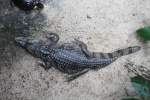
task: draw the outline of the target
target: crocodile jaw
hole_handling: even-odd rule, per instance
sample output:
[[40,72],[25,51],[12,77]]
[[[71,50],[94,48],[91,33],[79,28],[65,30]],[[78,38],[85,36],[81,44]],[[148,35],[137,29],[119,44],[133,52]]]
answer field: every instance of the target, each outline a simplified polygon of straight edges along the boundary
[[16,44],[24,48],[26,48],[26,47],[28,40],[27,38],[23,37],[19,37],[15,38],[15,40]]

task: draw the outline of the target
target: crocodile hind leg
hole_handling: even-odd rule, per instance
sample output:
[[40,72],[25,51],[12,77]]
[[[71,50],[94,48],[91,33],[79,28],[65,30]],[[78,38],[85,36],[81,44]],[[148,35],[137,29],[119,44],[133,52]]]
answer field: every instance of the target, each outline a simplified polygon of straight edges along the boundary
[[42,60],[44,61],[39,60],[41,61],[38,61],[38,65],[42,66],[45,70],[47,70],[51,68],[51,67],[56,65],[54,63],[51,59],[51,61]]
[[97,52],[90,52],[88,49],[87,45],[83,42],[77,39],[75,39],[75,41],[73,43],[79,46],[80,50],[80,52],[82,52],[86,57],[90,59],[91,58],[101,58],[99,59],[103,58],[105,59],[108,58],[112,58],[111,55],[111,53],[107,53]]
[[70,82],[76,79],[82,75],[83,75],[89,71],[89,69],[85,69],[77,73],[70,75],[72,76],[67,77],[67,82]]
[[83,42],[77,39],[75,39],[74,43],[80,47],[82,53],[88,58],[95,58],[106,59],[113,58],[112,53],[108,53],[96,52],[90,52],[88,49],[87,45]]
[[73,43],[79,46],[80,50],[80,52],[82,52],[88,59],[93,58],[100,58],[100,59],[102,58],[107,59],[105,58],[109,58],[111,57],[107,57],[112,53],[107,53],[97,52],[93,52],[89,51],[87,45],[83,42],[77,39],[75,39],[75,41]]
[[77,39],[73,39],[76,41],[73,41],[74,44],[78,46],[79,46],[80,50],[80,52],[81,52],[88,58],[93,58],[92,53],[88,50],[87,45],[83,42]]

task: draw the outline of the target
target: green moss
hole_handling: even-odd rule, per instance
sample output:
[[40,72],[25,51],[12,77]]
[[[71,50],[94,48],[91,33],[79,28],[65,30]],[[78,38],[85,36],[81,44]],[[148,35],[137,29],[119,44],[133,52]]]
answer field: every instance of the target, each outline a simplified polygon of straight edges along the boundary
[[125,97],[121,100],[150,100],[150,81],[146,79],[142,78],[144,77],[138,76],[134,76],[136,77],[132,77],[130,78],[133,86],[135,90],[136,94],[137,92],[137,97]]
[[148,27],[141,28],[136,31],[138,35],[146,41],[150,40],[150,26]]

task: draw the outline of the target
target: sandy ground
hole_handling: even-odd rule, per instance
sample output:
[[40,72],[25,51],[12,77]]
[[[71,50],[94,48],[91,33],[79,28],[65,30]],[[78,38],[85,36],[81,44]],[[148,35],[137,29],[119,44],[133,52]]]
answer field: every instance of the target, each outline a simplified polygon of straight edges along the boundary
[[[128,71],[123,67],[127,59],[135,62],[138,64],[142,64],[149,65],[149,44],[144,46],[140,40],[135,34],[135,30],[141,27],[150,23],[149,19],[150,11],[150,0],[49,0],[45,1],[45,8],[40,12],[36,11],[29,14],[23,12],[14,7],[9,7],[9,0],[0,0],[1,5],[0,10],[0,49],[1,53],[0,58],[0,100],[119,100],[124,96],[126,96],[125,88],[130,87]],[[75,80],[69,83],[65,82],[65,75],[58,71],[53,68],[47,71],[37,64],[38,59],[33,57],[20,48],[14,45],[13,41],[16,36],[34,36],[36,39],[42,36],[48,32],[57,32],[60,36],[60,42],[67,42],[72,41],[75,37],[86,43],[91,51],[111,52],[119,48],[124,48],[128,46],[137,45],[142,46],[142,50],[134,54],[122,57],[115,62],[108,66],[98,71],[91,71]]]

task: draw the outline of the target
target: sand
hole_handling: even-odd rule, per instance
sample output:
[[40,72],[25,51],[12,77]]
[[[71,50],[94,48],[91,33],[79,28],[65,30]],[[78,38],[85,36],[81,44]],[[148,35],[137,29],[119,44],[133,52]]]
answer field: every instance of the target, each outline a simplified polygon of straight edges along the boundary
[[[124,65],[128,59],[138,64],[144,64],[148,66],[150,57],[149,52],[149,44],[143,44],[141,40],[137,37],[135,31],[139,28],[149,24],[150,22],[149,18],[150,12],[150,0],[49,0],[45,1],[45,7],[41,12],[34,11],[29,14],[25,13],[14,7],[11,7],[8,0],[0,0],[1,4],[3,5],[0,9],[0,31],[0,49],[1,53],[0,60],[0,100],[119,100],[124,96],[126,96],[126,88],[132,87],[131,86],[128,72]],[[84,75],[73,81],[69,83],[65,82],[67,75],[60,72],[53,68],[46,71],[37,63],[40,59],[33,57],[29,54],[14,44],[13,41],[16,36],[31,36],[38,39],[46,34],[48,32],[54,32],[60,34],[60,39],[59,43],[69,42],[76,38],[86,43],[91,51],[106,52],[111,52],[117,49],[137,45],[141,46],[142,48],[139,52],[119,58],[119,59],[110,65],[98,71],[90,71]]]

